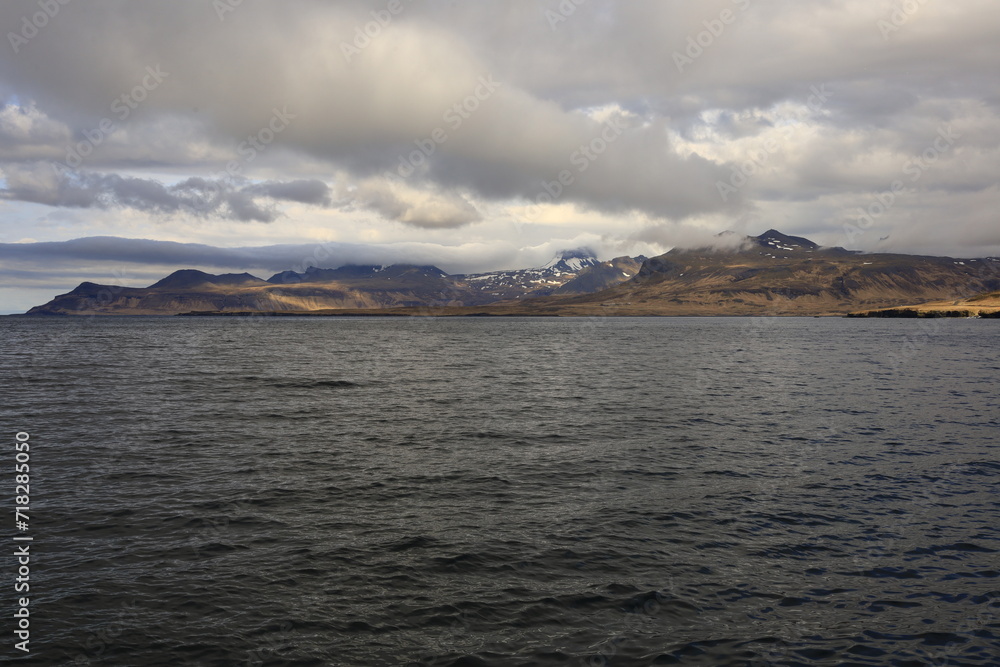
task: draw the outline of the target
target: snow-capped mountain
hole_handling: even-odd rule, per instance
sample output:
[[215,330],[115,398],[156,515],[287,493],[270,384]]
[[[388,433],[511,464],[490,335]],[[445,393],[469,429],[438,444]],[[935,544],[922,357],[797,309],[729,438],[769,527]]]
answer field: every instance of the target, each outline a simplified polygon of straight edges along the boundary
[[[600,262],[590,251],[574,250],[560,253],[543,267],[466,275],[449,275],[437,267],[401,264],[391,265],[347,265],[331,269],[310,267],[303,272],[283,271],[265,281],[248,274],[216,276],[195,270],[179,270],[148,288],[116,288],[84,283],[75,290],[31,311],[40,314],[86,313],[162,315],[195,311],[216,312],[286,312],[293,311],[414,307],[474,306],[548,295],[565,286],[568,294],[586,293],[623,282],[638,272],[641,262],[629,258]],[[116,296],[111,303],[99,303],[97,297],[103,290]]]
[[771,229],[757,237],[753,237],[751,240],[756,242],[756,244],[766,249],[774,251],[794,252],[795,251],[812,252],[820,248],[817,244],[806,238],[786,235],[776,230]]
[[576,273],[587,267],[601,263],[591,251],[584,249],[577,250],[564,251],[556,255],[552,260],[542,267],[541,271],[547,271],[554,275],[562,273]]
[[562,251],[541,267],[454,276],[463,281],[481,296],[484,303],[499,300],[517,299],[529,296],[540,296],[550,294],[588,269],[601,263],[591,251],[583,249]]
[[902,304],[954,301],[956,295],[991,294],[1000,290],[1000,262],[993,258],[972,259],[858,252],[820,246],[807,239],[771,230],[757,237],[746,237],[730,250],[676,248],[655,258],[623,257],[601,262],[585,251],[561,252],[543,267],[466,275],[449,275],[437,267],[400,264],[387,266],[348,266],[282,272],[265,281],[248,274],[215,275],[185,268],[144,289],[83,282],[75,289],[29,311],[38,315],[166,315],[182,313],[287,313],[411,308],[419,315],[449,307],[497,305],[494,313],[514,314],[635,315],[679,315],[842,314],[862,310],[895,308]]

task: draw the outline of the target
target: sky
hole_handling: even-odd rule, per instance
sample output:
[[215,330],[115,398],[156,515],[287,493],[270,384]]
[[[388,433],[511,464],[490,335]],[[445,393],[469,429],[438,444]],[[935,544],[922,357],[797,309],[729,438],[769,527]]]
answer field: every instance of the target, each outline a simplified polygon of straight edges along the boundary
[[1000,12],[991,0],[633,0],[377,1],[263,0],[9,0],[0,8],[0,313],[22,312],[84,281],[142,287],[179,268],[268,273],[308,266],[400,262],[435,264],[452,273],[540,266],[562,249],[589,248],[602,259],[625,255],[654,255],[731,230],[756,235],[772,227],[831,247],[966,257],[1000,255]]

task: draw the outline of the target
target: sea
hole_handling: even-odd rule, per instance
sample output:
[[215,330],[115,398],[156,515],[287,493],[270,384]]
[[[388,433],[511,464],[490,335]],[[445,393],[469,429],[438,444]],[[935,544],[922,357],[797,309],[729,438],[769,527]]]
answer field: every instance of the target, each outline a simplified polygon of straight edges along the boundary
[[[0,317],[4,513],[2,659],[36,665],[375,666],[843,665],[999,665],[1000,659],[1000,331],[996,320],[865,320],[834,318],[670,318]],[[30,443],[30,508],[25,529],[15,525],[15,442]],[[29,598],[30,654],[16,648],[20,597]],[[30,592],[15,593],[19,546],[30,545]]]

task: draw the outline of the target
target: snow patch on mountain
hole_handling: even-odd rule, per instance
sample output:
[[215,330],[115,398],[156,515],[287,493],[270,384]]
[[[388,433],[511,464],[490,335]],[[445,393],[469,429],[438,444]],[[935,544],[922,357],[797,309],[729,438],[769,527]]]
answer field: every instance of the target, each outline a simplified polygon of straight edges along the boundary
[[600,263],[596,256],[589,249],[577,249],[560,252],[551,260],[545,265],[541,267],[543,271],[554,272],[578,272],[583,269]]

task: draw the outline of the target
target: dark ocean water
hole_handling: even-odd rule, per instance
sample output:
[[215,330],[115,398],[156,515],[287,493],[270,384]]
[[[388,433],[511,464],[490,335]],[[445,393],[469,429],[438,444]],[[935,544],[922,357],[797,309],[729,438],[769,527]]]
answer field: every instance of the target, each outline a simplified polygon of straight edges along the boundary
[[[441,320],[257,318],[48,319],[0,318],[4,450],[13,463],[13,434],[31,433],[32,665],[1000,665],[1000,355],[998,322],[816,319],[455,319]],[[5,497],[4,609],[12,610],[13,480],[4,478]],[[3,657],[14,657],[11,615],[5,611]]]

